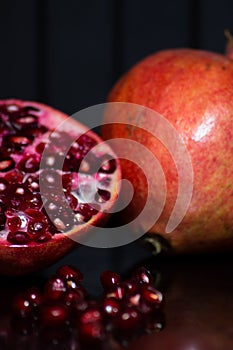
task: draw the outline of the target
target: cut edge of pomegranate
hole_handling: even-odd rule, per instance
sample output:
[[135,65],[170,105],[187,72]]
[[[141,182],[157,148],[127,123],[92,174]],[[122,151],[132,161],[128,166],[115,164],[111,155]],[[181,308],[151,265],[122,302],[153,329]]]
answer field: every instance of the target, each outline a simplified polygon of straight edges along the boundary
[[[111,148],[105,142],[105,146],[100,146],[105,150],[106,154],[111,155],[116,161],[116,168],[112,177],[112,184],[109,188],[111,195],[111,200],[104,203],[104,209],[91,217],[87,222],[74,226],[71,230],[64,233],[55,232],[50,241],[41,243],[30,242],[29,244],[13,244],[7,241],[5,237],[0,236],[0,274],[17,275],[28,273],[45,267],[56,261],[75,247],[79,245],[78,240],[91,230],[91,226],[97,226],[107,221],[109,216],[108,212],[114,205],[118,197],[120,186],[121,173],[119,160]],[[104,142],[101,138],[82,124],[59,111],[42,103],[31,101],[23,101],[16,99],[9,99],[5,100],[1,100],[1,105],[11,106],[13,112],[18,108],[30,106],[36,110],[32,113],[39,116],[41,125],[49,128],[49,132],[55,130],[65,119],[69,119],[69,123],[65,123],[65,127],[64,131],[73,135],[78,138],[82,134],[86,133],[98,143]],[[32,121],[29,117],[26,121]],[[27,146],[29,150],[31,146]]]

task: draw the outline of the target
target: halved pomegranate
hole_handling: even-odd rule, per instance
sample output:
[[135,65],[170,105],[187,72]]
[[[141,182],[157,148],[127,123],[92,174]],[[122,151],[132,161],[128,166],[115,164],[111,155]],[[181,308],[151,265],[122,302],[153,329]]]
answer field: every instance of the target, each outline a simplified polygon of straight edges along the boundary
[[[0,273],[11,275],[25,274],[45,267],[56,261],[77,245],[78,238],[85,234],[93,226],[101,225],[106,218],[108,210],[113,206],[117,198],[119,187],[120,174],[119,163],[115,155],[107,144],[103,144],[101,139],[86,127],[59,111],[40,103],[16,100],[1,100],[0,105],[0,140],[1,144],[0,157]],[[63,128],[57,127],[62,124]]]

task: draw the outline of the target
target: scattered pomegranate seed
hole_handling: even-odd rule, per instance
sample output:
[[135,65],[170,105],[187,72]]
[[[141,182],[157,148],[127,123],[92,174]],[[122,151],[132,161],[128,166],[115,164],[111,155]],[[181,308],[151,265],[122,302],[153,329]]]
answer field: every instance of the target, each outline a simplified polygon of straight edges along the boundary
[[63,296],[67,289],[66,288],[66,284],[64,280],[60,277],[54,276],[52,277],[51,277],[45,286],[45,296],[47,299],[55,301],[60,299]]
[[79,321],[80,324],[84,324],[91,323],[95,322],[100,321],[102,320],[102,316],[100,308],[97,306],[91,306],[81,313],[81,314],[78,321]]
[[[68,342],[76,346],[68,349],[95,348],[111,348],[111,345],[104,347],[110,340],[110,344],[127,340],[128,342],[143,333],[157,332],[163,330],[164,319],[164,315],[161,309],[163,299],[163,295],[150,284],[144,282],[142,283],[134,276],[150,276],[150,281],[152,281],[152,276],[147,269],[141,268],[134,272],[130,278],[123,280],[119,274],[110,270],[104,271],[101,275],[101,279],[104,289],[102,297],[97,301],[81,291],[85,290],[81,283],[83,279],[83,276],[79,269],[69,265],[59,267],[55,275],[49,278],[45,286],[43,294],[37,287],[30,288],[23,294],[18,295],[13,302],[13,314],[16,319],[13,324],[21,334],[29,335],[33,334],[35,328],[37,333],[40,338],[45,340],[49,344],[59,344],[65,340],[72,333],[76,339]],[[35,327],[32,323],[37,322]]]
[[18,295],[15,299],[13,303],[13,311],[14,315],[22,317],[26,317],[32,314],[33,306],[29,299],[29,298],[24,295]]
[[154,278],[149,270],[144,267],[140,267],[135,271],[134,272],[132,276],[132,279],[134,279],[138,282],[142,284],[149,284],[149,285],[153,284],[154,280]]
[[56,326],[63,325],[67,322],[69,318],[69,314],[67,309],[65,306],[59,305],[44,305],[41,313],[40,320],[43,327],[50,326]]
[[103,304],[103,311],[107,316],[114,317],[118,314],[120,309],[120,305],[119,301],[114,298],[110,297],[108,297],[104,299]]
[[78,282],[82,282],[83,280],[83,275],[80,270],[69,265],[63,265],[57,270],[57,274],[61,277],[66,280],[73,279],[77,281]]
[[43,301],[43,297],[42,294],[39,289],[35,287],[32,287],[28,289],[26,293],[26,296],[28,300],[33,307],[37,307],[41,305]]
[[82,291],[80,290],[76,291],[69,291],[64,294],[63,299],[64,302],[66,306],[73,307],[79,303],[83,301],[84,301],[84,295]]
[[98,343],[103,342],[105,337],[105,333],[103,325],[101,322],[93,322],[91,323],[85,323],[80,325],[78,329],[79,335],[80,340],[81,344],[85,344],[90,345]]
[[128,332],[133,330],[140,326],[140,325],[142,321],[142,317],[136,307],[130,306],[128,306],[123,309],[117,317],[115,321],[115,325],[117,329],[118,330],[122,332]]
[[151,286],[142,286],[141,291],[143,299],[148,303],[153,305],[157,307],[160,306],[163,301],[163,296],[161,292]]
[[101,283],[105,291],[110,289],[121,281],[121,277],[118,273],[108,270],[107,270],[103,272],[102,273],[100,277]]
[[5,157],[7,158],[1,158],[0,163],[0,172],[6,172],[14,168],[15,164],[14,160],[10,157]]

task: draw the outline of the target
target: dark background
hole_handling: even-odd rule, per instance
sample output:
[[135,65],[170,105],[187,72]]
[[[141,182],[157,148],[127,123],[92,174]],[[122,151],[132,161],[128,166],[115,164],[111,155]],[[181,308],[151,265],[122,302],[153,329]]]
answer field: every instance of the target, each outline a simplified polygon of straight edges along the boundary
[[118,77],[136,62],[145,56],[158,50],[173,47],[191,47],[223,52],[225,44],[224,29],[233,30],[233,0],[166,0],[160,1],[150,0],[35,0],[0,0],[0,98],[11,97],[38,100],[49,104],[71,114],[85,107],[104,102],[109,90]]

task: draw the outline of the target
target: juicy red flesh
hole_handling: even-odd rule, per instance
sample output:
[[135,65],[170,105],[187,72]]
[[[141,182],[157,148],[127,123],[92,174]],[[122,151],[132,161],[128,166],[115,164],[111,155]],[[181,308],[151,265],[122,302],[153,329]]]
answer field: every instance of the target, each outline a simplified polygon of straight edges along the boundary
[[[58,268],[55,275],[51,276],[47,282],[42,294],[38,288],[30,288],[25,292],[17,296],[13,302],[13,318],[25,321],[35,319],[37,323],[37,327],[36,331],[39,337],[43,338],[46,328],[52,336],[51,341],[54,342],[58,337],[58,333],[64,332],[66,338],[70,332],[76,339],[76,343],[77,349],[96,348],[112,348],[111,344],[118,342],[122,345],[127,340],[128,342],[141,334],[161,331],[164,323],[164,315],[161,308],[163,297],[162,293],[153,287],[152,276],[149,271],[143,268],[138,269],[127,279],[123,279],[118,273],[111,271],[104,271],[101,275],[101,281],[107,282],[107,291],[105,283],[102,296],[97,300],[92,299],[89,295],[80,292],[81,288],[85,288],[81,284],[83,277],[82,273],[77,268],[67,265]],[[147,283],[140,283],[135,279],[135,275],[140,276],[142,271],[151,277]],[[109,290],[115,289],[120,286],[124,292],[120,299],[116,296],[109,296]],[[76,280],[76,284],[79,284],[80,289],[75,289],[69,290],[69,281]],[[59,332],[53,335],[54,330]],[[65,347],[69,350],[74,347]]]
[[[91,150],[97,145],[97,141],[87,133],[81,135],[74,141],[71,135],[65,131],[55,132],[43,124],[43,109],[28,105],[24,106],[20,103],[0,101],[0,230],[4,232],[5,237],[10,244],[19,245],[37,244],[49,241],[55,234],[70,231],[75,227],[86,223],[99,213],[101,205],[111,200],[111,193],[109,187],[111,176],[117,169],[117,162],[108,154],[98,154]],[[84,197],[87,192],[89,197],[90,191],[94,191],[92,198],[87,204]],[[29,208],[35,211],[35,215],[31,215],[25,211]],[[92,181],[96,181],[96,190],[90,186]]]

